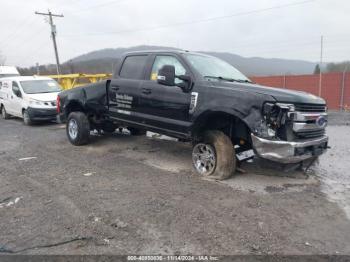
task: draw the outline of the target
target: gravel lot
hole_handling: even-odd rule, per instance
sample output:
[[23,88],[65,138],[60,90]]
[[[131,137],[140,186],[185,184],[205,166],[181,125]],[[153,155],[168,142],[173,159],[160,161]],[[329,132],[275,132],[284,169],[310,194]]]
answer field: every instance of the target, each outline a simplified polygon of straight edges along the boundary
[[350,254],[350,184],[349,180],[350,158],[350,127],[345,125],[348,114],[334,120],[328,129],[332,147],[308,173],[292,172],[286,173],[279,169],[266,167],[257,161],[241,166],[247,171],[223,182],[206,181],[191,172],[191,148],[189,144],[148,137],[134,137],[116,133],[111,136],[94,136],[92,145],[77,148],[68,143],[63,125],[53,124],[42,124],[31,127],[24,126],[20,119],[0,120],[0,251],[17,251],[23,254],[230,254]]

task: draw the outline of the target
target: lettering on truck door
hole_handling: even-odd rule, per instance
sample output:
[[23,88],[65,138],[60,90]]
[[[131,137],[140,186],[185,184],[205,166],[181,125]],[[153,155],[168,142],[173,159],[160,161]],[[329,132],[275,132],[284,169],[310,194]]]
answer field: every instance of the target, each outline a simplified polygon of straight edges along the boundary
[[117,78],[111,80],[111,81],[108,93],[109,99],[109,108],[111,117],[113,118],[137,122],[141,120],[138,114],[139,89],[142,84],[144,80],[144,74],[145,66],[149,55],[132,55],[125,58],[120,71],[118,74]]

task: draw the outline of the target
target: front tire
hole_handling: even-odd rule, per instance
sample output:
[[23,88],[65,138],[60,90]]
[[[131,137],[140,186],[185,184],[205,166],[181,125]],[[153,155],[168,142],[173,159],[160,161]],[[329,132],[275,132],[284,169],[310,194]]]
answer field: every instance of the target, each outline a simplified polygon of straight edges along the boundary
[[22,116],[23,114],[23,121],[25,125],[29,126],[33,124],[33,122],[30,117],[30,115],[29,115],[27,110],[24,110]]
[[78,146],[88,144],[90,139],[90,124],[88,119],[86,115],[82,112],[73,112],[69,114],[66,126],[66,131],[69,141],[74,145]]
[[2,118],[7,120],[7,119],[11,118],[10,117],[9,113],[8,115],[6,110],[4,105],[3,107],[2,105],[1,110],[1,114]]
[[205,132],[200,142],[194,145],[192,155],[193,165],[196,172],[202,176],[208,178],[218,180],[223,180],[229,178],[234,172],[236,168],[236,162],[235,151],[231,139],[227,136],[221,131],[215,130]]

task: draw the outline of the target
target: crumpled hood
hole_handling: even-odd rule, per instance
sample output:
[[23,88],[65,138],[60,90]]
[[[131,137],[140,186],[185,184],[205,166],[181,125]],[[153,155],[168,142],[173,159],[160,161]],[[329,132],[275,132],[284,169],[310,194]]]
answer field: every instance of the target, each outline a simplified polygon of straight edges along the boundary
[[275,100],[279,102],[294,103],[321,104],[326,104],[325,100],[321,98],[306,92],[290,90],[278,88],[262,86],[262,85],[246,83],[229,82],[219,81],[212,81],[213,85],[217,88],[223,88],[229,90],[241,90],[245,92],[259,93],[261,94],[268,95],[272,96]]
[[45,93],[31,94],[27,94],[27,97],[30,98],[41,101],[46,102],[52,101],[56,101],[57,97],[57,96],[59,92],[54,92],[52,93]]

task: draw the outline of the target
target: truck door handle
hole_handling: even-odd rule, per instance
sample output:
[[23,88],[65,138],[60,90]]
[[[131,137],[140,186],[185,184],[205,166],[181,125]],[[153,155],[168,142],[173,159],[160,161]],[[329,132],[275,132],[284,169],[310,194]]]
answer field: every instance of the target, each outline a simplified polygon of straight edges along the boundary
[[121,88],[118,86],[111,86],[111,89],[114,90],[119,90]]
[[152,93],[151,89],[147,88],[142,88],[142,93],[145,94],[151,94]]

